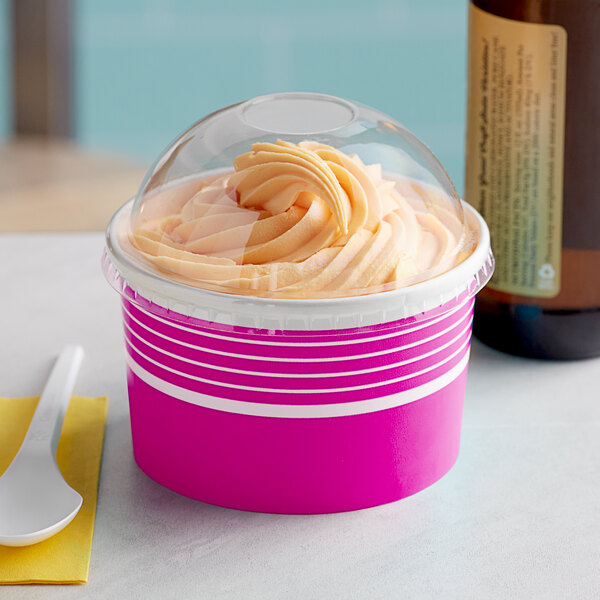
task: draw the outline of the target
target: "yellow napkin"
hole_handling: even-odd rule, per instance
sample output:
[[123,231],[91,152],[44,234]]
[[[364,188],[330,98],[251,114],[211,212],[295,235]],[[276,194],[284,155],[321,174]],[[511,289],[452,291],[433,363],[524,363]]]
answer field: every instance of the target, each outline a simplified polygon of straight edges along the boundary
[[[64,421],[57,452],[57,462],[65,481],[82,495],[83,503],[79,512],[70,524],[56,535],[35,545],[23,547],[12,547],[0,546],[0,584],[17,584],[46,583],[50,584],[83,583],[87,581],[97,500],[98,483],[107,406],[107,398],[72,397]],[[6,470],[19,449],[33,416],[39,397],[21,398],[0,398],[0,474]]]

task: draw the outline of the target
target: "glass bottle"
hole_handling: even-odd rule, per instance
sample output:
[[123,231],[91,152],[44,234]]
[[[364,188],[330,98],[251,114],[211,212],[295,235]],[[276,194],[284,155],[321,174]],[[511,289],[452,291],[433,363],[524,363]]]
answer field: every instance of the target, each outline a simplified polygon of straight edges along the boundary
[[600,174],[600,0],[471,0],[469,10],[469,100],[467,122],[466,200],[479,209],[490,227],[497,270],[490,284],[477,298],[473,333],[487,345],[513,354],[550,359],[573,359],[600,356],[600,191],[596,179]]

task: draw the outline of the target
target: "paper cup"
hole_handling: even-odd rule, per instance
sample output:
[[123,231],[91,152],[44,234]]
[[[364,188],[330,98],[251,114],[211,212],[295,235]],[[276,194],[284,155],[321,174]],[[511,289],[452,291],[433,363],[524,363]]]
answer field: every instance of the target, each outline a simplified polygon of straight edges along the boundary
[[242,297],[191,288],[151,275],[127,259],[119,247],[119,212],[109,227],[103,265],[108,280],[122,294],[131,423],[135,459],[142,470],[159,483],[186,496],[225,507],[264,512],[312,514],[353,510],[395,501],[426,488],[448,472],[458,457],[474,298],[494,269],[487,226],[473,208],[465,206],[466,216],[481,240],[472,255],[452,270],[428,281],[403,289],[365,296],[324,300],[276,300]]

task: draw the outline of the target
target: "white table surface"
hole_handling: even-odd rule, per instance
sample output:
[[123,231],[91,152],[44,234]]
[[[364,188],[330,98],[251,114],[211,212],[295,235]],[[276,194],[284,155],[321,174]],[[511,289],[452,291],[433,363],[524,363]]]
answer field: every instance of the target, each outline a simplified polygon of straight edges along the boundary
[[119,599],[252,598],[262,599],[447,598],[505,599],[510,598],[600,598],[600,360],[558,363],[505,356],[474,341],[467,389],[461,450],[457,465],[441,481],[413,497],[385,506],[351,513],[313,516],[287,516],[248,513],[211,506],[179,496],[150,480],[134,464],[131,446],[118,295],[106,283],[99,268],[103,240],[100,234],[7,234],[0,237],[0,394],[10,396],[39,394],[57,352],[65,342],[80,342],[87,352],[75,393],[110,397],[89,583],[82,586],[9,586],[0,588],[0,599],[111,598]]

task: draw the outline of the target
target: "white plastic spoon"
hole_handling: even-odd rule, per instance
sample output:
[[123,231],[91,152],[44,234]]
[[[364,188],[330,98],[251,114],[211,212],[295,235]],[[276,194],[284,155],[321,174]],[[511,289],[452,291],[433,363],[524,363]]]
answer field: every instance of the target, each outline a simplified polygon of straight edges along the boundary
[[53,369],[40,399],[24,441],[17,454],[0,480],[0,545],[23,546],[37,543],[57,533],[72,521],[82,505],[82,496],[65,482],[56,464],[56,451],[65,413],[83,357],[82,347],[73,345],[64,348]]

